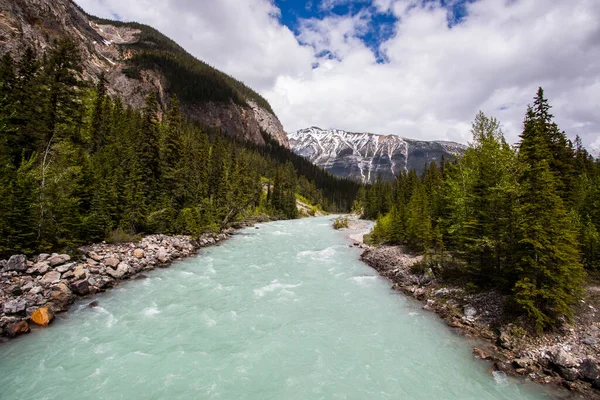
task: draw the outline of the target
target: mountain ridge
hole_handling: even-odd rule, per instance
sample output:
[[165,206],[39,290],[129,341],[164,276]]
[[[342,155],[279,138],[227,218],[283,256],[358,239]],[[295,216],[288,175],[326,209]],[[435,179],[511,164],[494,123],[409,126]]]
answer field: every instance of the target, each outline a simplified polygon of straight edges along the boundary
[[441,162],[442,158],[449,159],[454,159],[465,151],[466,146],[459,143],[448,141],[426,141],[406,138],[396,135],[386,135],[364,132],[353,132],[337,129],[323,129],[315,126],[303,129],[287,134],[293,151],[335,175],[354,179],[367,183],[375,181],[379,175],[383,180],[392,180],[399,172],[413,169],[420,173],[424,170],[425,166],[431,162]]
[[82,77],[86,80],[95,83],[103,73],[109,94],[121,97],[127,104],[139,109],[143,107],[145,99],[150,92],[158,92],[160,104],[167,107],[173,94],[178,96],[187,117],[207,128],[219,131],[234,138],[264,144],[261,131],[266,132],[284,146],[289,147],[283,127],[267,101],[260,95],[240,81],[214,68],[193,56],[171,39],[150,26],[134,22],[113,21],[92,16],[71,0],[0,0],[0,52],[16,54],[26,46],[31,46],[41,55],[51,48],[55,39],[67,37],[75,42],[82,55]]

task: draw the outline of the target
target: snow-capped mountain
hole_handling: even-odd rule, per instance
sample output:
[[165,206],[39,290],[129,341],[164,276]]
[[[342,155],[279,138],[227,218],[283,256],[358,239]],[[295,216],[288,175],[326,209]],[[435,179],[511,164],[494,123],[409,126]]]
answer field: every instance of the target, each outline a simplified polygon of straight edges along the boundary
[[421,173],[426,165],[434,161],[439,163],[443,157],[447,159],[453,159],[464,152],[467,147],[459,143],[444,141],[423,141],[407,139],[394,135],[380,135],[369,133],[357,133],[334,129],[326,130],[316,127],[312,127],[287,134],[293,151],[337,176],[353,178],[366,182],[374,182],[380,174],[384,180],[392,180],[400,171],[415,169],[417,173]]

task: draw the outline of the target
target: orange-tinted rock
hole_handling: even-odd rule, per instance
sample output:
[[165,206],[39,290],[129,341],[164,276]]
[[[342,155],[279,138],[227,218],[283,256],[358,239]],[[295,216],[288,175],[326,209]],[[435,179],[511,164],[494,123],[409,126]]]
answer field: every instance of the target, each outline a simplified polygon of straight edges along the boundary
[[14,323],[8,326],[6,332],[9,337],[15,337],[20,335],[25,334],[30,332],[30,328],[28,323],[25,321],[19,321],[21,322]]
[[42,326],[47,327],[51,323],[54,318],[54,313],[47,307],[43,307],[34,311],[31,316],[31,321],[36,324]]

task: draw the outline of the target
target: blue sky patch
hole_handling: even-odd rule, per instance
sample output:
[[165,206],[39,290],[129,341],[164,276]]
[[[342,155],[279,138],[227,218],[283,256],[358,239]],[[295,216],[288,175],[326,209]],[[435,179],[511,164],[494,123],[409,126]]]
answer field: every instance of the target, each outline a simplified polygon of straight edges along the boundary
[[[274,1],[281,11],[281,23],[291,29],[295,34],[299,33],[300,26],[303,19],[322,19],[330,15],[349,16],[354,16],[359,13],[366,11],[370,18],[367,31],[358,37],[373,51],[378,63],[386,63],[386,55],[380,51],[381,44],[395,35],[395,25],[398,19],[390,13],[381,13],[373,6],[371,0],[276,0]],[[448,9],[448,26],[451,27],[461,23],[468,16],[467,5],[478,0],[422,0],[423,4],[440,5]]]

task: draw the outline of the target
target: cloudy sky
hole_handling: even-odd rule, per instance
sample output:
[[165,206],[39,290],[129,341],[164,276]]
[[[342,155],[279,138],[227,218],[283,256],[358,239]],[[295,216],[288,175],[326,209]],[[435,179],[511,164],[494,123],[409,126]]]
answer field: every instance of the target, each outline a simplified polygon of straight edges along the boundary
[[145,23],[153,26],[172,38],[197,57],[245,82],[267,98],[288,131],[314,126],[399,135],[410,138],[455,140],[461,142],[470,140],[470,124],[478,109],[499,119],[509,141],[517,142],[527,104],[531,102],[538,86],[544,88],[560,127],[572,138],[578,133],[589,148],[600,151],[600,0],[150,0],[75,0],[88,12],[99,16]]

